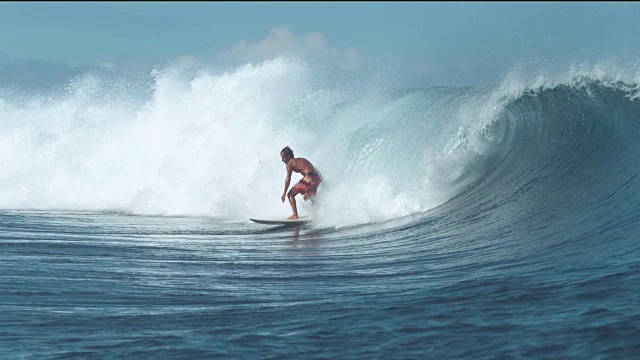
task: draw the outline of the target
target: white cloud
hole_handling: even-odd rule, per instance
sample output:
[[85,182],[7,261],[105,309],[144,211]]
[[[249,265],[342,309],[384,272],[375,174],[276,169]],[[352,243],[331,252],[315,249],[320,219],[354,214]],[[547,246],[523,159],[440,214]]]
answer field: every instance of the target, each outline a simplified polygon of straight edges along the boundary
[[243,40],[232,48],[223,52],[223,56],[232,59],[240,61],[261,61],[284,55],[294,54],[300,56],[306,56],[332,62],[344,69],[358,69],[364,64],[364,55],[361,51],[351,48],[344,51],[341,51],[328,45],[323,35],[319,32],[315,32],[302,35],[297,35],[291,32],[288,27],[278,27],[271,30],[264,39],[256,43],[249,42]]
[[182,55],[172,60],[173,64],[182,68],[189,68],[194,67],[198,64],[198,60],[195,56],[191,55]]
[[116,63],[115,62],[105,61],[99,61],[97,64],[98,67],[106,69],[113,69],[116,67]]

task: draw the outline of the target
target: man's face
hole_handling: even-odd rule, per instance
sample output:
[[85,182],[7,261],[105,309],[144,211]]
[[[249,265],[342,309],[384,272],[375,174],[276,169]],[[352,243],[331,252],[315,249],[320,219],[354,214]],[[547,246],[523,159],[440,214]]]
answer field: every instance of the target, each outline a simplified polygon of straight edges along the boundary
[[281,160],[284,161],[282,162],[286,164],[287,163],[289,159],[284,153],[280,153],[281,157]]

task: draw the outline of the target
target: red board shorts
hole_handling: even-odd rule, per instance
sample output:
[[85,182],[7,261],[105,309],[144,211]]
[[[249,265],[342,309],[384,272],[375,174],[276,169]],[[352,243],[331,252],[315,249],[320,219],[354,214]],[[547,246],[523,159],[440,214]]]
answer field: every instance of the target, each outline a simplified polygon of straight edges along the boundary
[[303,194],[308,194],[307,197],[313,197],[316,195],[318,187],[321,181],[321,179],[319,175],[315,173],[308,173],[294,185],[292,189],[295,189],[298,193]]

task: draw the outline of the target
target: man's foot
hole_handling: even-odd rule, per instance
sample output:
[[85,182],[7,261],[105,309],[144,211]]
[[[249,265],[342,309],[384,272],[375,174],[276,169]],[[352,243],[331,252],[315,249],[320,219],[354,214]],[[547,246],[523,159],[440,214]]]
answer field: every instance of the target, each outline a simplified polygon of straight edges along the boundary
[[298,216],[296,215],[291,215],[291,216],[286,219],[292,220],[297,219],[298,219]]

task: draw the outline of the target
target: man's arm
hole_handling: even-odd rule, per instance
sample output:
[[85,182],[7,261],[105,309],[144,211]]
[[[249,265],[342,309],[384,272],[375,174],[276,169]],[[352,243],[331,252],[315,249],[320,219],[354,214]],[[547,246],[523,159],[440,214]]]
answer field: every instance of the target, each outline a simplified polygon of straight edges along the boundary
[[287,165],[287,175],[285,181],[285,185],[283,193],[281,198],[283,203],[285,201],[286,193],[289,187],[291,178],[292,170],[291,166],[288,163]]

